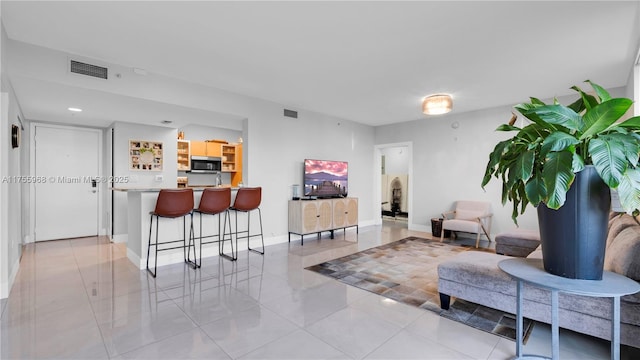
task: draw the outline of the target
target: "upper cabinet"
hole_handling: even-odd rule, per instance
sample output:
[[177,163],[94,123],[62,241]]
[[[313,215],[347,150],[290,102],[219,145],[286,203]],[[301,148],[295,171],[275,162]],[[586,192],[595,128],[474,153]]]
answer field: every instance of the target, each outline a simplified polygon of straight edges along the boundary
[[177,167],[178,171],[186,171],[190,170],[190,165],[191,147],[190,141],[186,140],[177,140]]
[[231,172],[236,171],[236,149],[237,149],[236,145],[221,145],[222,159],[222,171],[226,171]]
[[191,141],[191,155],[198,156],[221,157],[221,144],[216,142],[195,141]]

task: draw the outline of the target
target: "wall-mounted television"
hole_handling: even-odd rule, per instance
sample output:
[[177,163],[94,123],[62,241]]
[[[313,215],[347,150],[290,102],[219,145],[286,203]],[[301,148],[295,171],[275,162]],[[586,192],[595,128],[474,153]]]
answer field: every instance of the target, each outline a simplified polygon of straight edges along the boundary
[[348,188],[348,163],[344,161],[335,161],[325,160],[305,159],[304,164],[304,195],[307,196],[320,198],[341,197],[346,197]]

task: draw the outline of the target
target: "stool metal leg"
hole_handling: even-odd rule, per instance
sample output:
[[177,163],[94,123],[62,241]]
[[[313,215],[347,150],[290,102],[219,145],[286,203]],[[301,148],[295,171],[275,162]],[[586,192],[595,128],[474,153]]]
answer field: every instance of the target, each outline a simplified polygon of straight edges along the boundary
[[[218,228],[219,230],[219,246],[219,255],[229,260],[233,261],[237,260],[237,243],[236,246],[236,250],[234,253],[233,240],[233,235],[231,225],[231,219],[227,210],[223,213],[225,214],[224,219],[224,223],[222,233],[220,233],[220,226],[221,214],[218,214],[218,218],[219,224]],[[229,223],[230,233],[230,237],[231,255],[224,254],[224,242],[226,238],[226,231],[227,219]]]
[[[146,270],[155,278],[156,276],[155,267],[153,273],[149,268],[149,262],[151,243],[151,237],[152,231],[153,219],[154,215],[150,215],[150,226],[148,244],[147,254],[146,265]],[[157,238],[156,240],[156,251],[157,249]],[[156,252],[156,259],[157,257],[157,250]],[[157,229],[156,231],[156,236],[157,234]],[[157,225],[158,221],[156,221]]]
[[193,233],[193,215],[191,212],[191,221],[188,246],[186,239],[186,216],[183,216],[183,247],[184,261],[194,269],[196,269],[200,266],[197,263],[195,244],[195,239],[193,244],[194,256],[194,261],[191,261],[190,256],[192,243]]
[[[251,235],[250,230],[250,211],[241,211],[247,213],[247,231],[240,231],[238,227],[238,214],[239,210],[235,210],[235,214],[236,230],[235,232],[236,236],[236,251],[238,251],[238,238],[240,233],[247,233],[247,235],[240,238],[247,239],[247,248],[248,250],[259,254],[264,255],[264,247],[263,230],[262,225],[261,212],[259,208],[253,210],[258,210],[259,214],[260,228],[260,234]],[[257,236],[261,236],[262,250],[252,249],[249,244],[251,237],[255,237]]]
[[248,250],[264,255],[264,243],[263,232],[261,214],[260,208],[257,208],[259,214],[260,230],[260,234],[262,246],[262,250],[261,251],[254,249],[250,248],[249,246],[250,232],[249,234],[250,228],[250,212],[247,213],[248,219],[247,241],[247,244]]

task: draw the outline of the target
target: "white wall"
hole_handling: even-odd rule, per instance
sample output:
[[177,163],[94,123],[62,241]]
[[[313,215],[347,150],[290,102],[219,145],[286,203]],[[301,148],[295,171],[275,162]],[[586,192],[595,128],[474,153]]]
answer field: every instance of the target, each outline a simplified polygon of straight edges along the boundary
[[[116,178],[125,177],[129,179],[129,183],[114,184],[118,187],[154,187],[175,188],[177,180],[177,129],[155,126],[138,125],[129,123],[114,123],[113,128],[114,169],[113,173]],[[129,140],[145,140],[163,143],[163,171],[138,171],[129,169]],[[126,194],[121,192],[114,192],[114,241],[125,241],[122,237],[128,232],[127,223],[128,215]],[[157,175],[162,175],[162,181],[155,180]]]
[[[283,117],[283,105],[269,102],[256,102],[249,110],[247,133],[242,150],[248,153],[243,163],[248,172],[244,176],[245,186],[263,186],[263,213],[266,237],[274,237],[286,242],[288,201],[291,196],[291,184],[302,184],[303,170],[303,159],[308,158],[345,161],[349,163],[348,183],[349,191],[348,196],[359,198],[359,222],[361,226],[373,223],[372,203],[374,165],[373,152],[374,128],[357,123],[308,111],[298,110],[298,119]],[[375,173],[379,174],[379,168]]]
[[404,146],[397,147],[389,147],[381,149],[382,156],[385,156],[385,173],[390,174],[407,174],[409,169],[409,154],[408,147]]
[[203,141],[216,139],[219,140],[225,140],[229,142],[237,142],[240,137],[242,137],[242,131],[240,130],[227,129],[216,127],[193,124],[185,126],[178,129],[178,131],[183,131],[185,140]]
[[14,178],[22,175],[21,168],[22,152],[25,147],[12,148],[10,138],[12,125],[20,126],[18,116],[23,117],[15,93],[7,76],[8,64],[6,60],[6,52],[7,36],[0,19],[0,51],[2,59],[0,61],[0,79],[1,83],[0,96],[0,164],[0,195],[0,298],[6,298],[8,295],[18,270],[22,246],[22,190],[23,184]]
[[[511,206],[502,207],[501,201],[501,185],[496,181],[492,181],[484,191],[480,186],[489,154],[497,142],[507,138],[506,134],[493,131],[497,126],[508,121],[511,114],[511,107],[503,107],[461,114],[451,113],[447,115],[430,117],[406,123],[383,126],[376,128],[376,144],[407,142],[413,142],[413,169],[412,206],[413,216],[409,228],[422,229],[430,228],[430,219],[452,208],[456,200],[462,199],[488,201],[492,203],[494,214],[492,232],[496,233],[515,226],[511,220]],[[518,219],[520,226],[530,228],[537,228],[537,219],[535,209],[531,209]]]
[[[491,202],[494,214],[491,232],[495,234],[516,227],[511,218],[512,207],[511,202],[503,206],[501,202],[501,183],[494,178],[484,190],[480,187],[489,156],[495,145],[514,134],[494,131],[500,124],[507,123],[511,116],[512,106],[506,106],[459,114],[451,113],[446,115],[426,117],[419,120],[376,128],[376,144],[407,142],[413,142],[413,184],[411,196],[413,216],[409,228],[423,230],[430,227],[430,217],[437,217],[444,211],[452,209],[456,200],[461,199],[487,201]],[[523,215],[518,216],[518,225],[524,228],[537,228],[537,215],[534,207],[529,206]],[[613,97],[625,96],[625,88],[608,89]],[[577,96],[559,97],[560,103],[567,104],[575,100]],[[522,116],[515,125],[522,126]],[[583,86],[583,90],[589,90],[589,85]]]

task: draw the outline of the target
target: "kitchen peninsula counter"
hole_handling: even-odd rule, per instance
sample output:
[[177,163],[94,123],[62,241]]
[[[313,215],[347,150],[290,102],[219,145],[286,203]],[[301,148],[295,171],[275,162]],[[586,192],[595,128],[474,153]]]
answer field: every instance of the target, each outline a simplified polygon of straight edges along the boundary
[[[149,232],[151,218],[150,213],[154,211],[159,191],[167,188],[151,187],[112,187],[111,191],[125,192],[127,196],[127,257],[134,265],[141,269],[146,268],[146,264]],[[175,219],[160,218],[158,241],[160,242],[183,239],[183,224],[181,218]],[[176,263],[180,263],[184,261],[182,248],[171,251],[165,251],[158,255],[158,266]],[[203,217],[202,231],[205,236],[217,233],[217,218],[215,222]],[[194,207],[198,206],[202,193],[208,186],[196,186],[190,187],[194,191]],[[217,247],[209,246],[203,248],[203,257],[217,255]],[[194,229],[196,236],[199,236],[199,217],[194,215]],[[233,203],[238,187],[225,186],[221,187],[231,187]],[[188,240],[189,232],[189,220],[187,217],[186,235]],[[174,189],[186,189],[177,187]],[[155,230],[153,236],[155,242]]]

